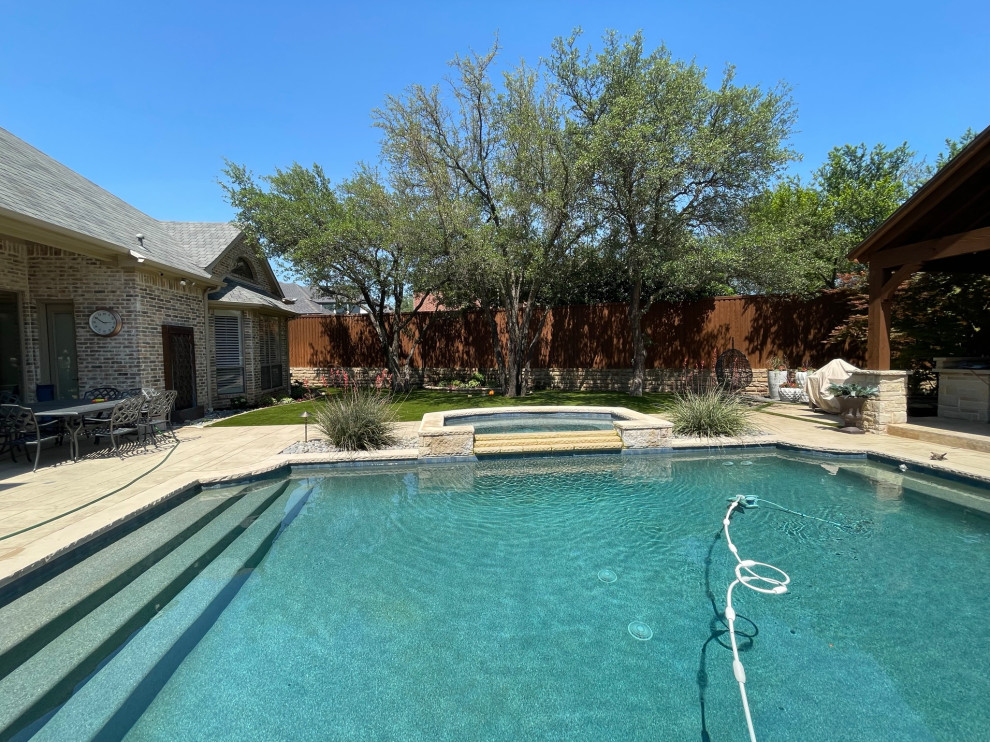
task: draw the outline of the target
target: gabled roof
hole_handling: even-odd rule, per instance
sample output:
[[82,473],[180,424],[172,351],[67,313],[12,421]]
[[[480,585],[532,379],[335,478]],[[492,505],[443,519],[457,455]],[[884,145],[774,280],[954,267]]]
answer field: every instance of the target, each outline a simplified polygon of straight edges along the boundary
[[160,222],[169,233],[173,240],[198,267],[206,269],[211,266],[224,250],[241,235],[241,231],[235,224],[219,222]]
[[[177,269],[190,274],[208,277],[207,267],[227,248],[240,232],[236,226],[223,223],[199,223],[161,222],[147,215],[0,127],[0,214],[12,220],[35,226],[50,227],[55,231],[72,235],[122,254],[134,249],[152,263]],[[139,245],[136,234],[145,236]]]
[[990,126],[979,134],[872,233],[848,257],[866,263],[879,252],[990,227]]
[[208,295],[208,300],[221,307],[225,305],[230,307],[263,308],[294,316],[300,312],[293,306],[285,304],[281,299],[255,286],[249,285],[227,277],[220,288]]
[[278,282],[283,293],[286,298],[295,300],[293,308],[298,314],[332,314],[334,313],[317,302],[321,297],[318,292],[306,287],[294,283]]

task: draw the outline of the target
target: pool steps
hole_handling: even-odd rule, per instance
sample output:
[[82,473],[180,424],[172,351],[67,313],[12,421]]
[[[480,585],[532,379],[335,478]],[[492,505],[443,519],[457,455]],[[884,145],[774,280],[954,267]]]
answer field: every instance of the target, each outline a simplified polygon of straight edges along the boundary
[[[63,627],[67,619],[55,618],[58,635],[32,639],[33,634],[22,636],[15,646],[39,648],[0,680],[0,740],[7,740],[22,727],[65,701],[76,687],[89,676],[133,634],[151,619],[236,540],[285,493],[288,482],[239,489],[240,493],[225,498],[213,496],[208,489],[199,496],[219,503],[208,518],[204,516],[193,521],[201,526],[193,531],[190,527],[181,532],[186,537],[136,576],[124,564],[122,573],[132,577],[124,586],[95,606],[87,606],[83,616],[71,615],[71,605],[65,615],[71,616],[72,622]],[[30,594],[13,602],[0,611],[0,625],[9,625],[8,619],[26,610],[18,604]],[[105,550],[95,554],[66,572],[98,568]],[[176,517],[192,503],[199,503],[199,498],[194,498],[175,509]],[[128,536],[140,541],[146,529],[142,527]],[[45,636],[48,621],[35,631]],[[177,537],[164,542],[171,544]]]
[[150,621],[54,715],[32,739],[38,742],[59,742],[73,735],[82,739],[122,739],[152,701],[175,669],[228,604],[252,569],[260,562],[283,527],[286,511],[292,508],[294,498],[282,493],[251,525],[199,574],[183,591]]
[[200,494],[172,511],[168,518],[159,518],[103,548],[98,559],[88,558],[59,574],[0,610],[0,617],[4,630],[0,635],[0,680],[57,635],[121,589],[235,502],[246,489],[244,485]]
[[474,452],[477,456],[520,453],[590,451],[622,451],[623,443],[617,432],[613,430],[529,433],[483,434],[475,436]]
[[957,482],[944,484],[910,472],[886,471],[872,464],[856,462],[843,462],[836,465],[838,470],[866,480],[877,487],[879,496],[901,497],[901,488],[906,488],[940,500],[981,512],[990,514],[990,499],[983,488],[976,487]]

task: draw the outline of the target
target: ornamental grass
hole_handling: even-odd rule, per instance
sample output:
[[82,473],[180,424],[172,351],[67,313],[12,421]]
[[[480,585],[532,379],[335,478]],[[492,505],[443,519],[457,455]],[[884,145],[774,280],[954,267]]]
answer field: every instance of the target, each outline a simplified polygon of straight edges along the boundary
[[316,425],[336,448],[349,451],[381,449],[395,444],[397,440],[394,426],[397,418],[390,394],[386,391],[362,389],[352,386],[318,407],[315,412]]
[[750,427],[750,409],[737,397],[727,393],[717,386],[706,391],[696,392],[688,391],[679,395],[668,415],[674,426],[673,431],[676,435],[703,437],[736,437],[745,433]]

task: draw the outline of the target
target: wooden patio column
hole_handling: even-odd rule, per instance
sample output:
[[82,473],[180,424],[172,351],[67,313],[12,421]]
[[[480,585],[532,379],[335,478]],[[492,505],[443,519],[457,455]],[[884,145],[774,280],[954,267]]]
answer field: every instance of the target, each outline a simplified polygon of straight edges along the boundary
[[884,299],[882,292],[885,280],[890,271],[880,266],[875,266],[871,262],[868,275],[869,293],[867,343],[867,368],[877,370],[890,370],[890,301]]
[[920,268],[921,264],[917,262],[904,264],[896,268],[875,264],[871,261],[868,274],[869,292],[867,346],[867,368],[874,370],[890,370],[891,297],[899,286]]

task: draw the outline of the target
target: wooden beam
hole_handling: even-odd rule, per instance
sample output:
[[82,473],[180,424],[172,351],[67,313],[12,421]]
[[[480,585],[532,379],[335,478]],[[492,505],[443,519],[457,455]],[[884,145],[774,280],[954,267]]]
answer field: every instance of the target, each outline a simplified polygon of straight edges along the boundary
[[885,281],[881,289],[881,298],[885,301],[890,299],[897,288],[915,272],[920,268],[920,263],[915,263],[902,266],[896,270],[890,278]]
[[882,291],[892,271],[871,264],[868,273],[869,287],[868,323],[867,340],[867,368],[875,370],[890,370],[890,300],[884,300]]
[[923,262],[986,250],[990,250],[990,227],[988,227],[916,243],[894,247],[876,253],[865,258],[871,267],[890,267]]

